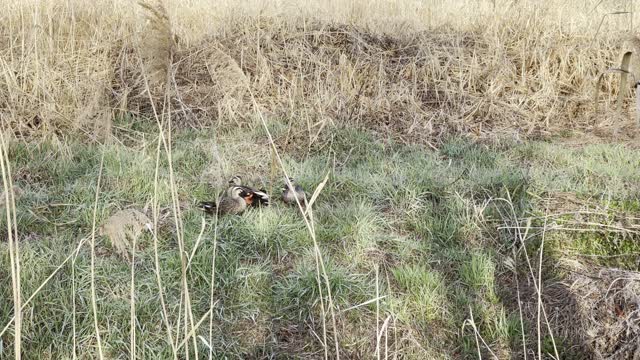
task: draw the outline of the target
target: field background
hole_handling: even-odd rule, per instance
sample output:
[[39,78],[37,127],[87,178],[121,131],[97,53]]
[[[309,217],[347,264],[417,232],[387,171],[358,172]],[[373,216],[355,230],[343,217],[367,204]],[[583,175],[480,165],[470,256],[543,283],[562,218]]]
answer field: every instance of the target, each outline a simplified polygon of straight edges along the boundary
[[[535,359],[631,358],[639,353],[640,166],[633,92],[627,91],[617,109],[622,53],[640,48],[633,33],[640,21],[633,1],[202,1],[7,1],[0,1],[0,167],[3,182],[0,251],[0,359],[222,358]],[[274,195],[273,206],[234,217],[203,217],[197,201],[213,200],[235,174]],[[278,198],[285,173],[296,178],[314,200],[311,212],[284,206]],[[634,84],[640,64],[632,57],[629,79]]]

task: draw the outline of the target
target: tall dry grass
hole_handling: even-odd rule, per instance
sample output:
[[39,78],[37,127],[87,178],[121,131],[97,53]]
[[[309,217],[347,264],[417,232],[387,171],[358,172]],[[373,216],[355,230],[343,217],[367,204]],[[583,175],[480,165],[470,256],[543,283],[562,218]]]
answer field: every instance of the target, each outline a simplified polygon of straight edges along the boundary
[[[501,1],[327,1],[197,1],[165,3],[172,34],[173,47],[154,46],[155,33],[164,31],[153,18],[164,15],[147,11],[135,3],[119,0],[92,3],[72,0],[64,1],[5,1],[0,19],[0,114],[3,124],[19,134],[67,134],[70,130],[98,140],[110,133],[113,115],[154,118],[140,70],[140,61],[151,67],[160,51],[173,51],[172,68],[177,90],[171,99],[176,125],[208,125],[257,126],[246,86],[238,83],[246,78],[260,108],[293,127],[292,137],[318,139],[318,130],[345,124],[368,128],[409,141],[437,141],[443,134],[458,133],[481,136],[499,132],[515,133],[519,136],[545,136],[562,129],[591,130],[602,122],[603,113],[594,113],[591,99],[598,74],[619,62],[619,49],[632,24],[631,15],[611,13],[629,10],[627,2]],[[601,85],[605,104],[616,95],[617,77],[606,77]]]

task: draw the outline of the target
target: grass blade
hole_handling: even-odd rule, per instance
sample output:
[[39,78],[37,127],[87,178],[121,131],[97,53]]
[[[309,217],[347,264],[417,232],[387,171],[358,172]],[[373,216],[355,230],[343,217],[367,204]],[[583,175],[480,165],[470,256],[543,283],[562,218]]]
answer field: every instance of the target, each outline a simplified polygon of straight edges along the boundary
[[95,281],[95,257],[96,259],[95,248],[96,221],[100,188],[102,177],[104,162],[104,150],[101,156],[97,181],[93,213],[91,237],[91,280],[91,303],[93,315],[94,327],[98,350],[99,360],[104,358],[97,314],[97,301]]

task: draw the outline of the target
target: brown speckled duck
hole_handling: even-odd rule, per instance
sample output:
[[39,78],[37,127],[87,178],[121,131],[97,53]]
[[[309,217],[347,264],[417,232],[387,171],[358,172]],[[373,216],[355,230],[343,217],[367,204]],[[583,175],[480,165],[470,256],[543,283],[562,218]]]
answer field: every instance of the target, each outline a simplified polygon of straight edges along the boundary
[[247,193],[241,186],[233,186],[228,189],[226,193],[221,197],[219,199],[218,203],[214,202],[200,202],[200,208],[208,214],[226,215],[227,214],[240,214],[246,210],[249,202],[248,198],[252,198],[251,194]]

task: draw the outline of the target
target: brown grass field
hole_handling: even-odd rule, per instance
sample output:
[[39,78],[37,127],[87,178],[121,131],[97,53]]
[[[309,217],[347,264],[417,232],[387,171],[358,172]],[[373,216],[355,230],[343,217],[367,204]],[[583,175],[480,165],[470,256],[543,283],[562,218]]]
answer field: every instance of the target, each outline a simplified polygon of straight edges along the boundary
[[[0,13],[0,164],[2,179],[0,255],[0,359],[154,359],[283,358],[366,359],[634,359],[640,357],[640,171],[635,83],[640,76],[639,43],[635,30],[640,21],[633,1],[492,0],[164,1],[3,0]],[[252,209],[241,216],[206,217],[195,207],[198,201],[213,200],[234,173],[267,190],[274,198],[269,208]],[[293,175],[308,192],[308,209],[285,207],[278,199],[284,177]],[[630,64],[622,60],[631,51]]]

